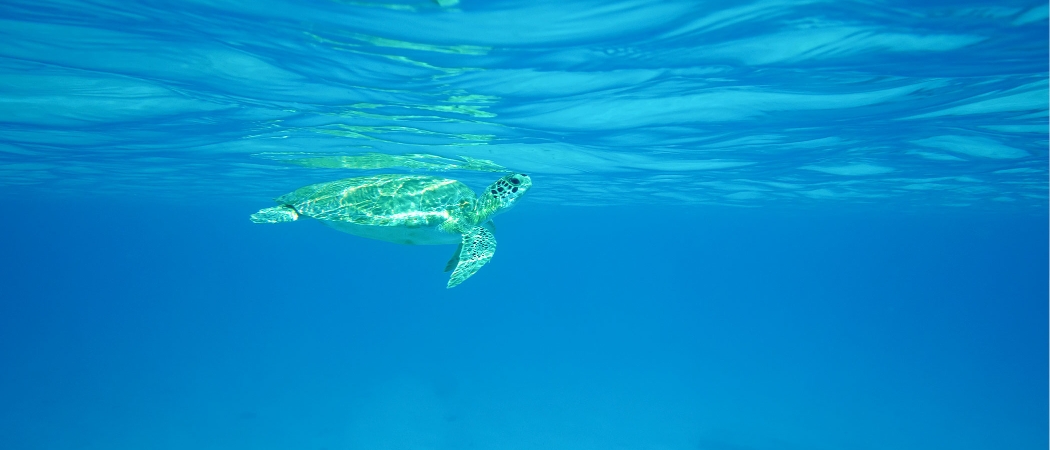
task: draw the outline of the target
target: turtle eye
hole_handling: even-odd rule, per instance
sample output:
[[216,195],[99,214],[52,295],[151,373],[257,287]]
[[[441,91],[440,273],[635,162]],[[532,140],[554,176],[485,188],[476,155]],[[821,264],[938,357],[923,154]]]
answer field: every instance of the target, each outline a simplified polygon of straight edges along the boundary
[[511,178],[510,181],[513,185],[518,185],[520,184],[520,180],[517,178]]

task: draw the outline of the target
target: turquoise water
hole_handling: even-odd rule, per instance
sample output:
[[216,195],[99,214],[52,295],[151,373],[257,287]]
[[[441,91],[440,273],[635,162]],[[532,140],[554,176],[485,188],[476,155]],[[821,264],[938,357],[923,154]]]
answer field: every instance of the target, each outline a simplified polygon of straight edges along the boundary
[[[6,199],[0,247],[0,449],[697,449],[706,450],[1037,449],[1047,442],[1048,7],[1038,2],[770,1],[735,3],[684,1],[129,1],[6,1],[0,2],[0,191]],[[342,234],[313,222],[257,226],[247,217],[280,195],[311,183],[382,173],[432,174],[460,180],[477,191],[511,170],[529,174],[535,185],[515,208],[496,219],[499,254],[464,285],[446,291],[443,269],[453,246],[401,246]]]

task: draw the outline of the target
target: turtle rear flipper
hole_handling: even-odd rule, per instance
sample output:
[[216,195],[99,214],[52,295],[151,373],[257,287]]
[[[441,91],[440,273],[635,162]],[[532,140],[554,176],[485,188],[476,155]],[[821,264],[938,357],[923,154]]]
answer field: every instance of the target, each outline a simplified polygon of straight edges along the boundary
[[250,216],[251,221],[255,223],[272,223],[289,222],[297,220],[299,215],[294,208],[285,205],[275,207],[265,208]]
[[458,264],[460,260],[460,254],[463,247],[462,241],[458,246],[451,258],[446,265],[444,272],[448,272],[453,270]]
[[496,241],[492,232],[485,226],[477,226],[464,233],[462,242],[453,258],[458,261],[448,283],[447,288],[451,288],[457,286],[475,273],[493,257],[496,247]]

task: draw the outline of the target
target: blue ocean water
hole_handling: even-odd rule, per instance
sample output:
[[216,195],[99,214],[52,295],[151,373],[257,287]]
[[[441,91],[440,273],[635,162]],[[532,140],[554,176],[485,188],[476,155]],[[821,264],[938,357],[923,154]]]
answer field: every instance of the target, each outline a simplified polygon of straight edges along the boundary
[[[238,0],[2,0],[0,4],[0,191],[6,199],[0,229],[0,439],[1,449],[582,449],[719,450],[1044,449],[1048,443],[1048,50],[1048,6],[1033,1],[704,1]],[[255,225],[247,216],[304,184],[384,173],[430,174],[463,181],[477,191],[511,171],[529,173],[535,185],[516,207],[495,219],[499,250],[491,262],[460,286],[445,290],[451,246],[404,246],[342,234],[307,218],[291,224]]]

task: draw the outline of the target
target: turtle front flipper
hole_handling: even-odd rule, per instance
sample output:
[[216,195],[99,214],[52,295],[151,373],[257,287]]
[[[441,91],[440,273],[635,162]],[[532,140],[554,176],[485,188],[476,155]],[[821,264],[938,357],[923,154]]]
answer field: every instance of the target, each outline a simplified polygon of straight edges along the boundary
[[[493,257],[496,247],[496,241],[494,235],[488,226],[483,225],[472,228],[463,234],[462,242],[453,258],[458,261],[448,283],[447,288],[455,287],[473,275]],[[451,265],[453,261],[448,263]]]
[[[447,263],[444,272],[448,272],[456,268],[460,260],[461,252],[463,248],[463,242],[461,242],[450,259]],[[494,235],[495,231],[495,226],[493,221],[489,220],[482,226]]]

